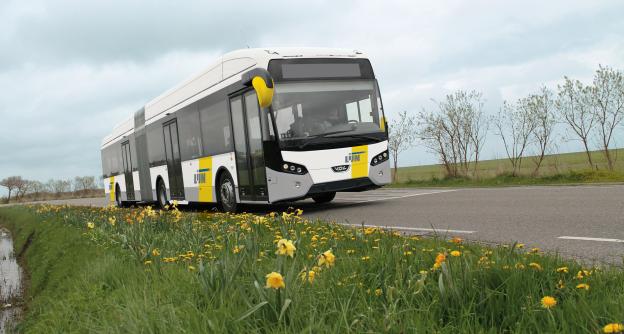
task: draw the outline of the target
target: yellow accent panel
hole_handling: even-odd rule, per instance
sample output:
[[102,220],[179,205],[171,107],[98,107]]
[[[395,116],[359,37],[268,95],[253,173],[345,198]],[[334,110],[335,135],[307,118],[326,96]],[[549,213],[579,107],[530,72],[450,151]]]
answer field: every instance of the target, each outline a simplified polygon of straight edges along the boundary
[[199,169],[198,173],[200,177],[199,190],[199,202],[213,202],[213,192],[212,177],[213,173],[212,168],[212,157],[199,158]]
[[114,202],[115,200],[115,180],[114,176],[112,177],[110,177],[109,188],[110,202]]
[[358,146],[352,147],[351,159],[352,169],[352,178],[359,178],[368,176],[368,148],[367,144],[362,146]]
[[273,88],[269,88],[263,78],[259,76],[257,76],[252,79],[252,85],[256,92],[260,108],[266,108],[272,104],[273,92]]
[[383,131],[385,131],[385,119],[382,115],[382,117],[380,117],[380,129]]

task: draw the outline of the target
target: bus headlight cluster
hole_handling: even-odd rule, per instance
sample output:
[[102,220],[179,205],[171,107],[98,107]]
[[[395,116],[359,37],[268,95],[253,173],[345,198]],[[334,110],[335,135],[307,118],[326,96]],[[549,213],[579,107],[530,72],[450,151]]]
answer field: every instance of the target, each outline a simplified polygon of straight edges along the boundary
[[379,154],[374,157],[373,158],[371,162],[371,166],[375,166],[389,159],[389,155],[387,150]]
[[307,169],[303,166],[298,164],[288,162],[284,162],[282,166],[282,171],[285,172],[293,174],[297,174],[302,175],[307,173]]

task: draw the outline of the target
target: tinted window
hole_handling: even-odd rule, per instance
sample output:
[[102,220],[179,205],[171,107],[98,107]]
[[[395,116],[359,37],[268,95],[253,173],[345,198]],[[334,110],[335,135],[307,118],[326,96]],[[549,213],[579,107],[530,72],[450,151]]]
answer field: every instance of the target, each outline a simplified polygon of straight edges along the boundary
[[147,126],[147,141],[149,160],[150,163],[164,163],[165,159],[164,143],[162,125],[159,123],[155,123]]
[[184,108],[184,109],[178,112],[179,140],[181,158],[183,161],[198,158],[202,156],[202,144],[200,124],[199,114],[194,104],[193,106]]
[[218,102],[210,104],[208,103],[200,103],[199,109],[204,155],[214,155],[233,151],[232,139],[228,109],[226,101],[223,100]]

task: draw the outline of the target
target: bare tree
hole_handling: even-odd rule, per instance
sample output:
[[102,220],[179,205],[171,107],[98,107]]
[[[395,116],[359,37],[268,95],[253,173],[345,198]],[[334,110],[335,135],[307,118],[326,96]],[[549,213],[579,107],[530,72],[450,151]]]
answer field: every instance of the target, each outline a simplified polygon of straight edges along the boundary
[[430,113],[423,111],[418,115],[418,135],[430,151],[437,155],[444,167],[448,176],[456,177],[462,174],[468,176],[470,162],[475,161],[475,171],[487,130],[488,121],[483,112],[483,103],[482,94],[474,91],[468,92],[460,90],[446,96],[442,102],[436,102],[439,110]]
[[564,121],[573,132],[581,141],[585,150],[589,166],[593,169],[594,167],[589,147],[589,140],[592,130],[596,123],[596,117],[594,112],[592,112],[592,98],[591,89],[585,86],[579,81],[565,77],[565,83],[558,86],[558,96],[555,105],[560,118]]
[[55,195],[57,197],[58,197],[63,193],[69,192],[71,189],[71,181],[67,180],[54,180],[52,179],[48,181],[48,184],[50,188]]
[[74,190],[77,192],[85,192],[96,188],[96,184],[95,177],[93,176],[77,176],[74,180]]
[[23,179],[20,176],[20,179],[16,186],[16,199],[19,199],[23,198],[30,189],[30,181]]
[[540,89],[539,94],[534,94],[529,97],[527,106],[531,109],[530,112],[535,119],[536,125],[532,133],[534,140],[538,147],[538,155],[534,158],[535,168],[532,175],[537,175],[544,159],[546,153],[552,142],[553,132],[556,122],[554,111],[554,101],[552,92],[545,86]]
[[30,185],[29,188],[34,197],[34,199],[38,199],[41,193],[45,191],[46,189],[45,185],[42,182],[38,181],[29,181]]
[[389,129],[389,139],[388,146],[393,159],[394,171],[393,178],[393,182],[397,182],[398,178],[397,176],[398,172],[398,162],[399,154],[412,147],[416,138],[415,131],[415,116],[407,114],[407,110],[399,113],[398,119],[393,120]]
[[494,123],[497,129],[497,133],[501,138],[504,144],[507,156],[512,166],[512,175],[516,176],[521,167],[522,159],[525,151],[530,142],[531,136],[535,129],[536,125],[535,118],[531,111],[529,99],[525,98],[519,100],[513,105],[505,101],[497,116],[494,119]]
[[0,186],[7,188],[8,192],[7,204],[9,201],[10,203],[12,191],[18,188],[18,187],[23,181],[23,179],[19,176],[12,176],[4,179],[0,181]]
[[606,157],[609,169],[613,171],[614,165],[614,160],[610,153],[609,149],[614,132],[624,119],[624,76],[622,72],[606,66],[600,66],[596,72],[593,81],[593,86],[591,87],[592,97],[594,104],[593,112],[597,123],[598,133],[605,157]]

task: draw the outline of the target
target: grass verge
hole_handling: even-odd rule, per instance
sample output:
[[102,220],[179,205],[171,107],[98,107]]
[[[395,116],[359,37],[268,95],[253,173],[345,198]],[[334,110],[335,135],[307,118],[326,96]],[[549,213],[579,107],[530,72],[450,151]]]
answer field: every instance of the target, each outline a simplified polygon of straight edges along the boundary
[[538,249],[526,250],[519,244],[488,248],[449,237],[422,238],[371,228],[350,228],[323,222],[310,222],[295,213],[263,216],[199,213],[157,212],[147,208],[125,210],[43,205],[43,206],[0,208],[0,223],[12,230],[17,254],[22,253],[31,279],[27,295],[27,313],[19,328],[22,332],[246,332],[426,332],[454,333],[461,332],[545,332],[592,333],[603,331],[603,326],[624,321],[624,272],[613,268],[584,268],[578,263],[542,253]]
[[563,173],[541,176],[532,176],[522,175],[514,176],[509,173],[505,173],[491,177],[476,178],[464,177],[448,178],[450,177],[438,177],[434,176],[430,179],[416,180],[411,180],[404,182],[394,183],[389,187],[486,187],[509,186],[534,185],[553,185],[603,183],[624,183],[624,172],[600,170],[601,171],[589,170],[582,170],[580,171],[571,171]]

